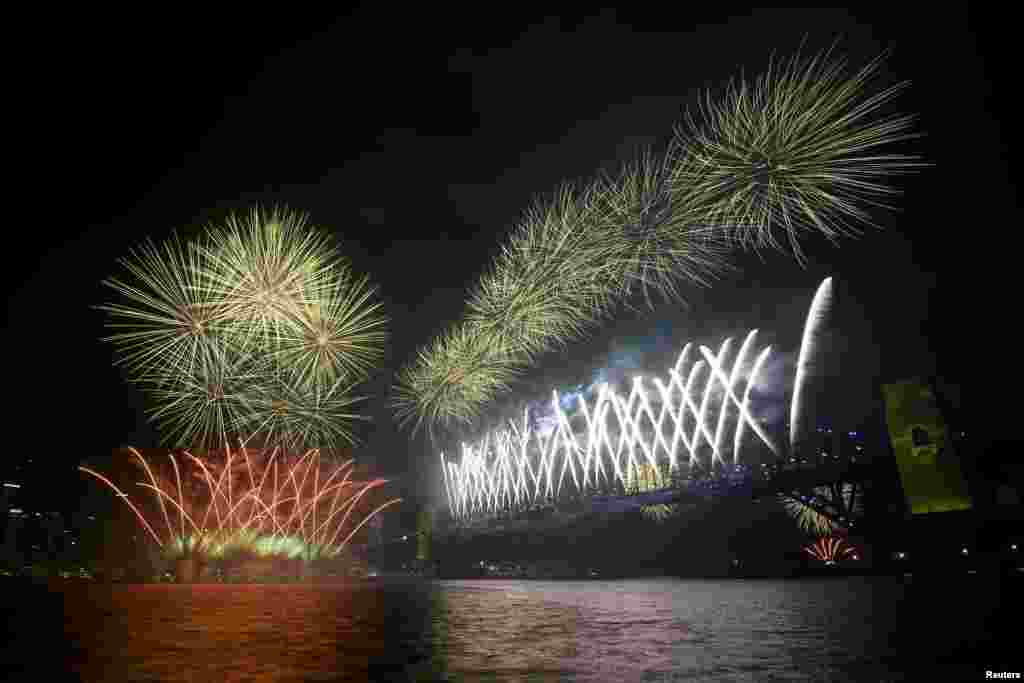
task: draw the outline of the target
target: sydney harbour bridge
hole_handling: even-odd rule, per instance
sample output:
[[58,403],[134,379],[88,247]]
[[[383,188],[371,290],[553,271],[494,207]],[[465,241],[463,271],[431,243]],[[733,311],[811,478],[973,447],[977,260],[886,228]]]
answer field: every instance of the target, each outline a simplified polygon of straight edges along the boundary
[[554,548],[569,549],[584,565],[612,547],[628,548],[619,537],[646,539],[649,546],[704,526],[721,541],[736,538],[768,516],[792,530],[799,524],[852,531],[862,518],[865,483],[873,477],[864,439],[856,432],[809,423],[803,390],[831,301],[831,278],[819,286],[807,315],[786,420],[774,425],[763,416],[759,404],[766,378],[761,375],[774,349],[758,344],[758,330],[724,340],[716,347],[685,343],[674,365],[663,374],[636,376],[623,387],[602,383],[560,393],[525,408],[520,416],[449,453],[438,453],[445,500],[430,526],[437,554],[510,559],[551,554]]

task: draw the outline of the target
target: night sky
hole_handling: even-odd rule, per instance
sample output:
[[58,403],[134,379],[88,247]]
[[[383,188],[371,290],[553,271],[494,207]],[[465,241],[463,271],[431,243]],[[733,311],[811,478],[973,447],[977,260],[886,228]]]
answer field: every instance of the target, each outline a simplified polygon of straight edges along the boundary
[[[878,86],[907,78],[913,83],[893,109],[918,114],[925,137],[913,147],[936,166],[899,182],[901,211],[874,216],[885,229],[834,247],[821,238],[808,238],[806,269],[784,254],[744,255],[712,290],[686,289],[688,309],[673,304],[623,316],[592,337],[544,360],[523,385],[544,392],[609,363],[659,363],[658,350],[689,339],[718,340],[725,334],[760,326],[783,353],[796,351],[803,316],[817,283],[828,274],[837,277],[836,332],[829,338],[833,367],[841,369],[851,420],[881,382],[937,373],[965,386],[965,394],[1005,386],[998,358],[1011,343],[1013,234],[1022,222],[1009,163],[1020,134],[1008,124],[1016,74],[1006,22],[933,6],[925,14],[861,16],[842,11],[763,11],[733,16],[616,14],[531,21],[489,10],[478,15],[446,14],[433,8],[421,16],[399,9],[334,18],[81,15],[39,21],[38,38],[13,61],[15,80],[6,89],[19,124],[6,129],[20,159],[10,206],[23,215],[7,226],[7,438],[12,453],[31,449],[52,462],[54,482],[78,487],[75,465],[124,444],[153,445],[156,435],[146,423],[141,398],[112,365],[112,348],[102,343],[103,315],[89,308],[111,298],[99,282],[116,270],[115,260],[147,236],[162,240],[176,228],[191,234],[232,210],[284,202],[336,234],[346,254],[378,283],[392,322],[387,360],[364,391],[371,396],[359,457],[412,486],[432,478],[436,457],[393,425],[387,393],[394,371],[463,310],[464,294],[533,195],[630,159],[638,145],[664,143],[683,109],[705,87],[720,87],[732,76],[762,72],[772,53],[789,57],[805,37],[808,53],[840,39],[838,50],[857,68],[886,48],[893,49]],[[993,429],[1017,431],[996,419]]]

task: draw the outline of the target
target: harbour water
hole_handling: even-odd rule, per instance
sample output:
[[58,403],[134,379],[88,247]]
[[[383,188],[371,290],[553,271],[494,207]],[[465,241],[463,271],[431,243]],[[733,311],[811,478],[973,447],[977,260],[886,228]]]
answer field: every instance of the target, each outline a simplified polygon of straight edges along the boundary
[[977,575],[926,579],[907,577],[858,577],[787,580],[686,580],[669,578],[610,581],[429,581],[393,580],[342,585],[200,585],[3,584],[4,680],[161,681],[610,681],[837,681],[984,680],[984,671],[1021,671],[1023,661],[1016,649],[1020,580]]

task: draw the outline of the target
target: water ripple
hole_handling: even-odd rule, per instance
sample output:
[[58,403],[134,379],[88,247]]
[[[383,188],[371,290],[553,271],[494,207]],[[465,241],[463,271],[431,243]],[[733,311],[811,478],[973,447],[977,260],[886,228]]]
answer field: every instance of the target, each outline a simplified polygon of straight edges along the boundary
[[[984,587],[943,593],[948,628],[935,618],[935,594],[910,594],[899,580],[761,581],[687,581],[668,579],[606,582],[502,581],[405,582],[327,586],[274,586],[72,585],[59,590],[25,585],[7,595],[2,614],[8,621],[6,661],[13,679],[111,681],[615,681],[840,681],[919,680],[926,670],[943,678],[977,678],[979,663],[957,669],[959,658],[985,644],[978,634],[989,632],[999,595]],[[33,657],[42,643],[50,648],[46,658]]]

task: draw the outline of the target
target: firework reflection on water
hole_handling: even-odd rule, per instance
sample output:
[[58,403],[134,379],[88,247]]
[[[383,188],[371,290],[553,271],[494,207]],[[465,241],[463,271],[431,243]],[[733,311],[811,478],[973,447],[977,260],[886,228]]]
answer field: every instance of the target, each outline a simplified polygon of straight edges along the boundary
[[[660,579],[574,582],[532,581],[377,582],[330,586],[275,585],[141,586],[66,585],[56,589],[29,585],[4,597],[9,617],[4,673],[14,680],[80,680],[245,681],[522,681],[829,680],[843,681],[970,680],[980,671],[1011,664],[1003,654],[1015,630],[990,628],[1010,615],[999,599],[1021,588],[967,580],[956,590],[893,578],[733,581]],[[47,658],[37,656],[41,643],[47,643]]]

